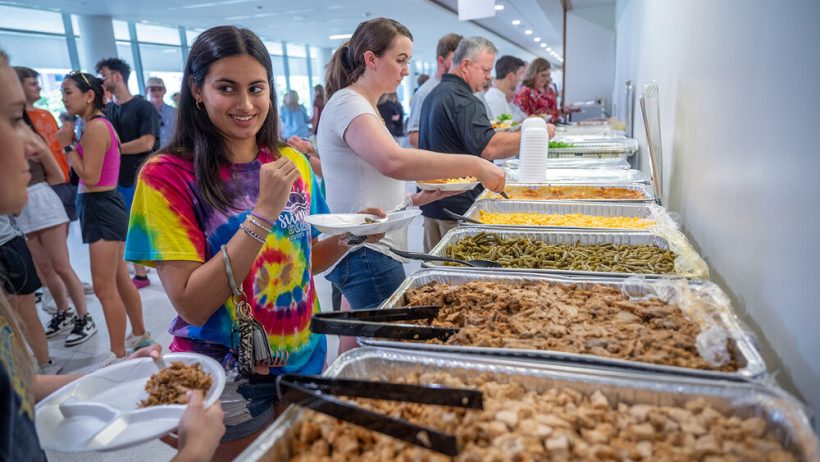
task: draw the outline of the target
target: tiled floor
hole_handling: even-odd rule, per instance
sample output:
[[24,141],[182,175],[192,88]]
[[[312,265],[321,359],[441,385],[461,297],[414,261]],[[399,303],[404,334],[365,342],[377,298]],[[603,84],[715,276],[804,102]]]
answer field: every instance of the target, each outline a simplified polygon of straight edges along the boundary
[[[93,370],[108,352],[108,337],[101,306],[94,295],[87,297],[88,308],[98,327],[98,333],[84,344],[69,349],[64,346],[65,335],[56,336],[49,343],[50,353],[59,363],[64,365],[64,372],[83,370]],[[145,322],[154,339],[166,350],[172,338],[166,331],[174,315],[173,309],[154,271],[148,274],[152,285],[139,291],[142,299]],[[56,462],[95,462],[108,461],[125,462],[150,460],[158,462],[171,459],[175,451],[158,441],[153,441],[136,447],[123,450],[104,453],[89,453],[73,454],[47,451],[49,460]],[[88,248],[81,243],[79,226],[76,222],[71,225],[69,237],[69,248],[72,264],[83,281],[90,282]],[[408,229],[410,250],[421,251],[423,233],[422,220],[419,216]],[[331,285],[320,275],[315,280],[323,310],[331,310]],[[332,336],[328,338],[328,362],[335,360],[338,339]],[[419,268],[419,262],[411,262],[405,266],[406,273],[410,274]],[[48,316],[43,310],[38,310],[44,323],[48,320]]]

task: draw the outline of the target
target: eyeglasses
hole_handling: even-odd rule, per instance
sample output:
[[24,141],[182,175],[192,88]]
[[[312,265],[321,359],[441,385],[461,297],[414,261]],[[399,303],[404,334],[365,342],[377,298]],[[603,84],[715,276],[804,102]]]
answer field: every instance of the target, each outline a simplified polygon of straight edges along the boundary
[[151,91],[163,91],[166,89],[163,87],[156,86],[155,86],[148,87],[148,90]]
[[69,76],[73,77],[78,75],[82,77],[82,78],[89,87],[91,87],[91,85],[89,81],[83,72],[79,71],[71,71],[73,72],[69,73]]

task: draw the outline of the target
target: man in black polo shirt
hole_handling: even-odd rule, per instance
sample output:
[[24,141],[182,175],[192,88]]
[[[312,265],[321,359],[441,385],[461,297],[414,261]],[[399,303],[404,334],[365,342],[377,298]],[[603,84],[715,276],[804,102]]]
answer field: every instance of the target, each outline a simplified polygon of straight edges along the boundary
[[[448,74],[443,75],[441,81],[426,98],[422,107],[419,134],[419,148],[444,153],[469,154],[483,157],[489,161],[510,157],[518,154],[521,132],[495,132],[490,124],[484,104],[473,95],[490,79],[495,59],[496,49],[490,41],[480,37],[464,38],[455,51],[452,64]],[[459,214],[464,214],[484,188],[479,185],[475,189],[422,206],[425,230],[424,248],[427,252],[440,241],[443,235],[458,224],[443,213],[445,208]],[[550,136],[554,133],[551,127]]]
[[[121,164],[118,185],[118,190],[123,197],[126,209],[130,213],[138,170],[145,159],[153,152],[159,149],[161,118],[155,107],[140,96],[135,96],[130,93],[127,83],[131,70],[126,62],[118,58],[107,58],[98,62],[95,67],[98,74],[104,81],[104,88],[112,93],[114,99],[105,107],[105,115],[111,122],[120,138],[121,148]],[[143,265],[134,265],[135,269],[134,283],[137,288],[143,288],[150,284]]]

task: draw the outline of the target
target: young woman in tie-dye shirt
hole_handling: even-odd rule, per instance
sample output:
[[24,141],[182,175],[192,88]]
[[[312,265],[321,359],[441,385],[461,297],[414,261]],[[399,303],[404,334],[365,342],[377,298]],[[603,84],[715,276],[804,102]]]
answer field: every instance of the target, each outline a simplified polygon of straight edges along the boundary
[[236,282],[245,291],[254,316],[266,330],[272,350],[288,357],[285,365],[273,368],[257,366],[257,375],[230,380],[221,399],[225,407],[227,432],[217,457],[236,455],[274,415],[275,375],[284,372],[320,374],[325,363],[326,342],[324,336],[310,333],[311,314],[321,311],[312,275],[324,271],[346,252],[337,236],[317,242],[318,233],[303,220],[309,215],[329,212],[306,157],[277,140],[278,122],[270,57],[263,43],[249,30],[222,25],[201,33],[193,45],[184,71],[176,131],[171,144],[146,162],[139,175],[132,208],[125,259],[155,267],[178,316],[169,329],[174,336],[170,350],[199,352],[218,359],[231,371],[238,335],[232,333],[237,318],[220,249],[226,244]]

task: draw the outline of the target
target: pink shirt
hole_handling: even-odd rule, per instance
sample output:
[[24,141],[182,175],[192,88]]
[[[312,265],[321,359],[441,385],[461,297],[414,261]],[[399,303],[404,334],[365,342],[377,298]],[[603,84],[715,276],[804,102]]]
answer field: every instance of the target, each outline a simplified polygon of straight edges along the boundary
[[[98,117],[108,128],[111,141],[110,145],[104,156],[98,183],[89,186],[97,187],[116,186],[118,182],[121,161],[119,140],[113,126],[109,120],[103,117]],[[77,150],[78,155],[83,158],[83,146],[78,143]],[[84,181],[80,179],[79,185],[87,185]]]

